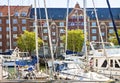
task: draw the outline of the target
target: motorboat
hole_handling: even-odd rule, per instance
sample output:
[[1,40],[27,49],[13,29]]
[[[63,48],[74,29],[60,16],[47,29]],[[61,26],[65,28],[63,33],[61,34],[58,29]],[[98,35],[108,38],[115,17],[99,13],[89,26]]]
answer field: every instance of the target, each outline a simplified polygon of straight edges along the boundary
[[115,46],[115,45],[109,42],[104,42],[105,47],[103,50],[102,45],[102,43],[100,42],[90,42],[90,48],[91,48],[89,52],[89,61],[91,61],[91,65],[94,70],[95,71],[105,75],[111,77],[115,79],[118,79],[119,81],[120,75],[120,70],[119,72],[120,68],[120,48],[119,46]]

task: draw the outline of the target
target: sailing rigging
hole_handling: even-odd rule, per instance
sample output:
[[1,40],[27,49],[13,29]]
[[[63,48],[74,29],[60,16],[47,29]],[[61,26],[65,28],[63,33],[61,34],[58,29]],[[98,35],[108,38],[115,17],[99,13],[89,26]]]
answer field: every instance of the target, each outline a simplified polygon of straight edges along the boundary
[[109,10],[112,21],[114,28],[115,33],[117,38],[118,43],[120,46],[120,40],[117,30],[114,20],[111,9],[110,5],[109,0],[105,0],[107,1],[107,3]]

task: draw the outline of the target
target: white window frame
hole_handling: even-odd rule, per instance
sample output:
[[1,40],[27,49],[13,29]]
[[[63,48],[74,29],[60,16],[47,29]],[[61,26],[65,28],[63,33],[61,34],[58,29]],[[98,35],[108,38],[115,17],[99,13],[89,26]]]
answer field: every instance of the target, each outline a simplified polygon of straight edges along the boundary
[[17,27],[15,26],[13,26],[13,31],[17,31]]
[[96,33],[98,31],[96,29],[92,29],[92,34]]
[[92,36],[92,41],[93,41],[97,40],[97,36]]
[[9,27],[6,27],[6,31],[9,31],[10,30]]
[[109,29],[109,33],[114,33],[114,30],[113,29]]
[[26,24],[26,19],[22,19],[22,24]]
[[17,24],[18,23],[17,19],[13,19],[13,24]]
[[43,36],[43,40],[47,40],[48,38],[48,36]]
[[56,32],[52,32],[52,36],[55,36],[56,34]]
[[10,20],[6,19],[6,24],[9,24],[9,21]]
[[64,29],[60,29],[60,33],[65,33],[65,30]]
[[48,30],[47,29],[43,29],[43,33],[48,33]]
[[64,22],[59,22],[59,26],[62,27],[64,26]]
[[109,22],[109,27],[113,27],[113,23],[111,22]]
[[22,26],[22,31],[26,30],[26,26]]
[[96,27],[97,23],[96,25],[96,22],[92,22],[91,26],[92,24],[92,27]]
[[13,34],[13,38],[16,39],[17,38],[17,34]]

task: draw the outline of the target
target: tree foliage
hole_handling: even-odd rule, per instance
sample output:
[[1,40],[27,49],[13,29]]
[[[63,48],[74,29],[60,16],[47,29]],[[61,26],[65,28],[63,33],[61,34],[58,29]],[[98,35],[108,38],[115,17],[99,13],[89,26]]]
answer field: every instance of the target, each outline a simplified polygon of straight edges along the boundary
[[[24,31],[24,34],[21,34],[17,39],[17,45],[21,51],[25,51],[29,52],[30,56],[31,54],[31,52],[35,50],[36,46],[35,41],[35,32]],[[42,40],[38,37],[38,43],[39,47],[41,43],[42,45]]]
[[[84,36],[83,31],[79,29],[80,30],[72,30],[68,31],[67,44],[67,49],[72,51],[79,52],[80,52],[83,46],[84,40]],[[62,35],[62,39],[65,44],[66,37],[65,34],[63,37]]]
[[[107,40],[113,43],[115,44],[113,45],[118,45],[118,40],[117,40],[115,32],[111,34],[109,34],[109,40]],[[118,31],[119,38],[120,36],[120,30],[116,30]]]

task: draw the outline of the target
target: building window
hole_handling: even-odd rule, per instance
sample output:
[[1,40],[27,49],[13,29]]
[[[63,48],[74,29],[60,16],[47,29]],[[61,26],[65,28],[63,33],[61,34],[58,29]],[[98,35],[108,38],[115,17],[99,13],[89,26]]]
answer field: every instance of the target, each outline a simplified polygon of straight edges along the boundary
[[17,24],[17,19],[13,19],[13,24]]
[[0,24],[2,24],[2,19],[0,19]]
[[13,42],[13,46],[17,46],[17,42]]
[[47,23],[45,22],[44,21],[43,27],[47,27]]
[[26,24],[26,19],[22,19],[22,24]]
[[52,29],[55,29],[55,26],[52,26]]
[[33,22],[33,27],[35,27],[35,22]]
[[54,39],[52,39],[52,42],[55,43],[57,41]]
[[109,29],[109,33],[114,33],[114,30],[113,29]]
[[80,25],[83,26],[84,26],[84,22],[81,22]]
[[92,29],[92,33],[96,33],[96,29]]
[[47,40],[48,38],[48,36],[43,36],[43,40]]
[[97,38],[96,36],[92,36],[92,40],[94,41],[98,39]]
[[9,38],[9,34],[6,34],[6,38],[8,39]]
[[0,27],[0,33],[2,31],[2,27]]
[[60,29],[60,33],[65,33],[64,29]]
[[2,42],[0,42],[0,46],[2,46]]
[[96,22],[92,22],[92,27],[96,27]]
[[45,55],[47,55],[49,54],[49,52],[48,48],[44,50],[45,52],[44,51]]
[[52,32],[52,36],[55,36],[57,34],[54,32]]
[[72,19],[76,19],[77,18],[75,14],[72,16],[71,17]]
[[79,17],[79,19],[83,19],[84,18],[81,14]]
[[22,16],[27,16],[27,13],[26,12],[22,12],[21,15]]
[[72,21],[70,25],[72,26],[75,26],[75,23],[73,22]]
[[7,40],[7,46],[11,45],[10,44]]
[[60,43],[60,47],[64,47],[64,43]]
[[0,34],[0,39],[2,39],[2,34]]
[[9,31],[9,27],[6,27],[6,31]]
[[111,22],[109,22],[109,27],[113,27],[113,23]]
[[2,14],[4,13],[0,12],[0,16],[4,15]]
[[9,21],[10,20],[6,19],[6,24],[9,24]]
[[44,43],[45,46],[48,46],[48,43]]
[[48,33],[48,30],[47,29],[43,29],[43,33]]
[[59,26],[63,27],[64,26],[64,22],[60,22],[59,25]]
[[13,38],[16,39],[17,38],[17,34],[13,34]]
[[13,28],[13,31],[17,31],[17,27],[15,25]]
[[14,15],[15,16],[19,16],[19,12],[15,12]]
[[26,30],[26,27],[24,25],[22,28],[22,31]]
[[105,33],[104,32],[100,33],[103,35],[101,36],[105,36]]

